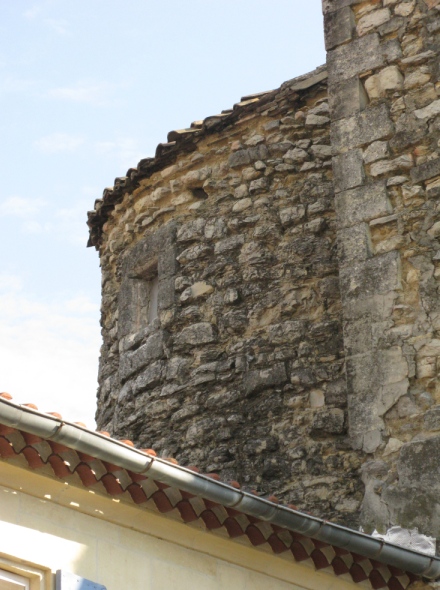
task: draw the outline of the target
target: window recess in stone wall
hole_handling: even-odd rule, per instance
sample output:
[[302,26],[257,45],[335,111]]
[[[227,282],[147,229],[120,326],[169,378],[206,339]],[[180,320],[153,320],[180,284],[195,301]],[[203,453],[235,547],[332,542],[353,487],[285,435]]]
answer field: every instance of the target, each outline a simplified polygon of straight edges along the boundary
[[131,285],[132,295],[131,293],[132,305],[131,326],[130,333],[138,332],[152,323],[158,316],[158,294],[159,284],[157,259],[154,259],[142,268],[137,268],[129,278],[129,282]]
[[128,252],[124,260],[122,268],[122,279],[119,297],[118,340],[130,335],[138,334],[148,328],[149,333],[153,327],[157,327],[161,310],[167,309],[174,304],[174,296],[175,252],[174,237],[175,233],[174,224],[161,228],[153,234],[145,237]]

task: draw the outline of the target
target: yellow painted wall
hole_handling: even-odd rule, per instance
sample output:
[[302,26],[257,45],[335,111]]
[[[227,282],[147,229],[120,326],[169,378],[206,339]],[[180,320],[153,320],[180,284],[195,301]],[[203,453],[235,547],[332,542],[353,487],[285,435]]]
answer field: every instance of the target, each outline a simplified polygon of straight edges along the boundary
[[[180,523],[164,516],[113,500],[0,462],[0,567],[6,568],[14,563],[27,562],[38,568],[51,570],[64,569],[104,585],[110,590],[268,590],[348,590],[360,587],[353,583],[326,573],[319,573],[307,567]],[[44,589],[50,590],[51,575]]]

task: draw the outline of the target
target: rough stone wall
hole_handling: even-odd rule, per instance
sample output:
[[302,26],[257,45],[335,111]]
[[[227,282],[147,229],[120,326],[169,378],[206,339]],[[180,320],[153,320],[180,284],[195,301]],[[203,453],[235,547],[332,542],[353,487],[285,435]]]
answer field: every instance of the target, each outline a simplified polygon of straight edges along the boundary
[[[181,153],[172,164],[142,180],[136,190],[126,193],[107,218],[100,247],[103,281],[102,319],[103,337],[97,419],[99,427],[182,463],[220,474],[223,479],[238,479],[245,487],[265,494],[272,493],[313,513],[356,525],[363,490],[358,477],[359,454],[350,450],[346,440],[346,394],[329,125],[326,83],[322,81],[301,92],[286,83],[271,99],[221,131],[202,136],[190,153]],[[159,317],[148,325],[139,318],[148,306],[141,292],[156,273],[159,286]]]
[[[164,146],[173,156],[152,161],[147,175],[142,166],[122,179],[90,215],[91,243],[99,246],[103,274],[102,345],[97,419],[99,427],[180,461],[240,482],[263,493],[272,493],[316,514],[369,530],[399,524],[440,538],[440,512],[438,508],[440,439],[440,304],[439,293],[440,267],[440,0],[323,0],[328,61],[328,100],[322,69],[314,82],[289,82],[263,100],[249,99],[241,116],[220,115],[204,122],[203,131],[180,148]],[[159,318],[147,323],[154,277],[158,283]]]
[[438,0],[323,0],[328,56],[329,92],[332,124],[331,129],[338,237],[341,246],[340,275],[344,323],[344,346],[346,357],[350,437],[353,447],[366,453],[362,473],[366,489],[361,518],[367,528],[384,528],[393,523],[408,527],[417,526],[426,534],[440,537],[440,517],[437,500],[440,484],[439,470],[440,442],[440,388],[438,379],[440,350],[440,301],[439,297],[440,223],[439,207],[440,183],[440,82],[440,4]]

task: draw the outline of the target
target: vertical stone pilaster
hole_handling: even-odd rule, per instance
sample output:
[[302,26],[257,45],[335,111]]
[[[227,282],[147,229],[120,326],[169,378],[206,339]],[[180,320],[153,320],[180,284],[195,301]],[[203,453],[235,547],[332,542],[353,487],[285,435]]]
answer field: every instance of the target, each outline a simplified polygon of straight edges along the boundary
[[[343,309],[350,438],[353,447],[366,453],[362,479],[366,485],[362,513],[363,525],[367,528],[388,526],[392,522],[408,528],[416,526],[424,533],[439,537],[440,529],[435,523],[432,489],[440,489],[437,455],[432,449],[440,444],[440,389],[439,383],[440,347],[439,261],[440,213],[436,199],[440,193],[440,74],[438,55],[440,51],[438,16],[440,0],[323,0],[326,38],[337,228],[339,247],[339,276]],[[428,481],[419,474],[436,474]]]
[[[407,388],[407,369],[400,350],[395,348],[390,358],[388,347],[381,342],[380,331],[389,322],[396,293],[400,284],[400,257],[398,251],[375,256],[370,237],[369,223],[393,212],[385,181],[378,182],[369,175],[363,156],[363,150],[371,143],[389,138],[395,132],[387,104],[369,104],[361,78],[366,72],[381,70],[386,64],[379,33],[372,27],[368,34],[359,36],[359,20],[353,10],[359,2],[348,0],[324,2],[325,33],[328,58],[329,91],[332,126],[333,165],[338,221],[338,237],[340,249],[340,282],[345,318],[345,347],[347,362],[347,379],[349,402],[349,431],[353,447],[371,454],[381,445],[384,428],[383,415]],[[394,374],[387,365],[397,359],[399,367],[398,375]]]

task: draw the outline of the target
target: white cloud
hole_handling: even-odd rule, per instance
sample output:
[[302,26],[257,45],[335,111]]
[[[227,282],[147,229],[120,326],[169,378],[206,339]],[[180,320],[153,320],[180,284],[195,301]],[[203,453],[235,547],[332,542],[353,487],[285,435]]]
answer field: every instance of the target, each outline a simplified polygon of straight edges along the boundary
[[50,89],[47,93],[47,97],[54,99],[65,100],[80,103],[88,104],[96,106],[101,106],[109,104],[111,101],[109,95],[113,89],[107,84],[90,83],[82,82],[76,85],[54,88]]
[[7,273],[0,273],[0,292],[14,292],[19,291],[22,287],[22,280],[18,276]]
[[49,222],[42,223],[36,220],[27,220],[21,225],[21,229],[23,233],[30,234],[36,234],[51,233],[53,230],[53,225]]
[[34,19],[40,14],[42,10],[42,6],[40,5],[34,5],[34,6],[24,12],[23,15],[25,18],[30,20]]
[[25,198],[17,196],[12,196],[0,202],[0,216],[5,216],[28,217],[36,214],[46,205],[45,201],[39,198]]
[[34,144],[36,148],[44,153],[73,152],[84,143],[83,137],[60,133],[55,133],[43,137],[35,141]]
[[[97,304],[82,295],[63,301],[41,302],[20,290],[21,278],[3,274],[0,278],[0,334],[0,356],[2,360],[2,369],[0,377],[0,391],[8,391],[18,403],[34,402],[42,411],[59,411],[67,420],[84,422],[93,428],[96,390],[97,364],[100,342]],[[6,278],[6,282],[2,284],[2,278]]]
[[63,36],[70,35],[69,31],[68,30],[68,24],[66,20],[62,19],[54,19],[50,18],[52,19],[45,19],[44,22],[47,25],[57,33],[58,35]]

